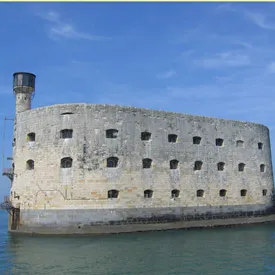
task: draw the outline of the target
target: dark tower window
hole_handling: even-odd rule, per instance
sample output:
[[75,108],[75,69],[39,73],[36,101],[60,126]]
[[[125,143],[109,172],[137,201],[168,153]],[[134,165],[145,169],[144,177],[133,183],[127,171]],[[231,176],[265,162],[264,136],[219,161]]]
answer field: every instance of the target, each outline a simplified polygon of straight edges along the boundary
[[239,163],[238,166],[238,171],[243,172],[245,167],[245,164],[243,163]]
[[178,165],[179,161],[175,159],[173,160],[171,160],[170,163],[170,169],[177,169],[178,167]]
[[27,140],[28,142],[32,142],[35,141],[35,133],[31,132],[33,133],[29,133],[27,136]]
[[107,167],[112,168],[114,168],[118,166],[118,158],[116,157],[111,157],[107,158]]
[[106,138],[117,138],[118,132],[118,130],[114,129],[109,129],[107,130],[106,131]]
[[197,136],[193,137],[193,144],[197,144],[197,145],[201,143],[201,137]]
[[29,170],[33,170],[34,168],[34,161],[32,160],[28,160],[26,163],[26,169]]
[[265,196],[267,195],[267,189],[263,189],[262,191],[262,195]]
[[236,147],[238,147],[243,148],[244,146],[244,141],[240,140],[237,140],[236,143]]
[[175,189],[171,191],[171,197],[172,199],[177,198],[179,197],[180,191],[176,189]]
[[116,190],[112,189],[113,190],[109,190],[108,193],[108,198],[118,198],[119,192],[120,191]]
[[197,191],[197,197],[203,197],[204,195],[204,190],[200,189],[198,190]]
[[151,168],[152,164],[152,159],[146,158],[142,160],[143,168],[147,168],[145,169],[150,168]]
[[61,168],[71,168],[72,166],[72,162],[73,162],[72,158],[68,157],[64,157],[66,158],[62,158],[61,161]]
[[149,189],[148,189],[144,191],[144,198],[152,198],[153,194],[153,191]]
[[260,166],[260,172],[265,172],[265,166],[266,165],[262,164]]
[[225,166],[225,163],[223,162],[219,162],[217,165],[218,172],[219,171],[223,171]]
[[216,146],[223,146],[223,144],[224,140],[220,138],[219,138],[217,139],[216,140]]
[[172,143],[176,143],[177,139],[177,135],[175,134],[169,134],[168,137],[168,142]]
[[258,149],[261,150],[263,149],[263,143],[259,142],[258,145]]
[[71,129],[64,129],[60,131],[60,138],[63,139],[72,138],[73,132],[73,130]]
[[12,144],[13,148],[16,144],[16,138],[14,138]]
[[201,170],[202,168],[203,162],[201,161],[196,161],[194,165],[194,170]]
[[226,192],[228,192],[224,189],[221,189],[219,192],[220,197],[225,197],[226,196]]
[[142,132],[141,135],[141,140],[149,141],[151,138],[151,133],[147,132]]
[[242,197],[246,196],[247,192],[247,190],[246,189],[242,189],[240,192],[240,194]]

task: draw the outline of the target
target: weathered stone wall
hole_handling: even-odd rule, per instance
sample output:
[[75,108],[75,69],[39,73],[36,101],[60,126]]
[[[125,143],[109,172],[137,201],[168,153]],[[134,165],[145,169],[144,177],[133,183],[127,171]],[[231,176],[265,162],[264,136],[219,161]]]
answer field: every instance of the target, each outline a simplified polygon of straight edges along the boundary
[[[33,109],[17,114],[14,136],[16,140],[14,150],[15,177],[12,187],[12,200],[14,205],[20,205],[20,210],[117,209],[138,208],[155,209],[175,207],[203,207],[209,211],[210,207],[248,205],[260,205],[261,210],[272,205],[273,181],[269,132],[267,127],[257,124],[212,118],[118,106],[78,104],[67,104]],[[119,157],[118,168],[107,168],[106,163],[109,156]],[[60,162],[63,157],[71,157],[73,161],[72,168],[60,168]],[[73,129],[72,139],[60,139],[61,129]],[[118,129],[118,135],[115,139],[106,138],[106,129]],[[142,158],[149,158],[153,159],[152,168],[142,169]],[[108,199],[107,192],[112,189],[120,191],[117,199]],[[140,134],[145,131],[151,132],[151,141],[142,141]],[[179,162],[178,169],[170,169],[169,161],[176,158]],[[194,163],[197,159],[203,162],[202,169],[194,172]],[[27,170],[25,162],[31,158],[34,162],[34,170]],[[176,143],[168,143],[168,134],[176,134],[178,138]],[[171,192],[174,188],[180,190],[179,198],[171,199]],[[144,192],[147,188],[154,191],[152,198],[144,198]],[[35,142],[27,141],[27,133],[35,132]],[[217,171],[217,162],[225,162],[225,171]],[[199,188],[205,190],[204,197],[197,197],[196,192]],[[202,138],[199,145],[193,143],[194,135]],[[224,140],[223,146],[216,146],[216,137]],[[245,168],[243,172],[238,171],[238,163],[245,163]],[[226,197],[220,197],[219,192],[222,188],[227,190]],[[243,140],[243,147],[236,147],[236,140]],[[243,198],[240,194],[240,189],[247,189],[247,194]],[[265,172],[260,172],[260,164],[265,164]],[[258,149],[258,142],[263,143],[263,149]],[[267,195],[263,196],[263,189],[267,189]]]
[[16,96],[16,113],[18,113],[26,111],[31,109],[31,100],[32,94],[30,93],[17,93]]

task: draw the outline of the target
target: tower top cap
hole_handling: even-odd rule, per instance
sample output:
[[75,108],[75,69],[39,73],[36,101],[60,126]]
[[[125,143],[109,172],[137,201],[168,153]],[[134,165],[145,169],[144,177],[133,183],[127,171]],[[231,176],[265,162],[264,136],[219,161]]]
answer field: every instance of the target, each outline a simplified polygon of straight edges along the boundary
[[17,72],[13,74],[13,91],[16,93],[33,93],[35,90],[35,78],[36,78],[35,74],[26,72]]
[[32,73],[28,72],[16,72],[13,74],[13,78],[15,75],[20,75],[18,74],[25,75],[33,75],[31,76],[36,77],[36,75]]

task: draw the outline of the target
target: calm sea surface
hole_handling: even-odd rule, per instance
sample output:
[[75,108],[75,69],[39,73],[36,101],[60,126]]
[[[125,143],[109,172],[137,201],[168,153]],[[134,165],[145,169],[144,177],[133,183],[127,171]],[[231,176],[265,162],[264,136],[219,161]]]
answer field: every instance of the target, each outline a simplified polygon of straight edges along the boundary
[[220,274],[232,275],[237,274],[275,274],[275,224],[271,224],[241,227],[212,229],[159,232],[125,234],[90,237],[39,237],[23,236],[11,237],[7,232],[7,213],[0,210],[0,274],[18,274],[22,275],[57,274],[109,274],[128,275],[155,274],[159,275],[176,274],[209,274],[213,275]]

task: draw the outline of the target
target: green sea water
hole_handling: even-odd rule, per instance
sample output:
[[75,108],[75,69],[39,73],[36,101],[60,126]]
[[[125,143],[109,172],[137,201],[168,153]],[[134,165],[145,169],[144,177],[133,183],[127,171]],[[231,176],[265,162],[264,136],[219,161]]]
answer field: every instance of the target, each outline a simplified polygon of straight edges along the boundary
[[104,274],[133,275],[150,274],[154,275],[193,274],[229,275],[240,274],[256,275],[265,274],[275,274],[275,224],[268,224],[228,228],[206,229],[199,229],[159,232],[154,232],[123,234],[85,237],[40,237],[22,236],[12,237],[7,232],[7,213],[0,210],[0,275],[13,274],[17,275],[64,274]]

